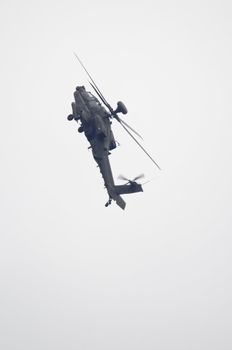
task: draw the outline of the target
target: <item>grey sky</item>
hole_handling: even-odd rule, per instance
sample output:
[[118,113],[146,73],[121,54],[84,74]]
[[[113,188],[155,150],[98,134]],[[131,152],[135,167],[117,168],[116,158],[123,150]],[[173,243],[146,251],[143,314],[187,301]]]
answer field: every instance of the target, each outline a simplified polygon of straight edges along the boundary
[[[6,350],[94,349],[149,350],[228,350],[232,348],[231,329],[232,295],[231,266],[232,143],[231,138],[232,24],[232,4],[228,1],[58,1],[38,1],[1,1],[0,9],[1,71],[1,123],[0,138],[1,170],[0,201],[1,216],[0,227],[0,348]],[[104,207],[107,197],[99,171],[88,149],[88,143],[77,131],[77,126],[65,120],[70,111],[75,85],[88,85],[88,79],[73,55],[73,50],[78,53],[97,82],[108,101],[115,107],[118,100],[124,101],[130,113],[124,119],[144,136],[144,144],[163,169],[160,173],[140,150],[114,122],[113,129],[120,146],[110,157],[115,178],[121,173],[131,178],[143,172],[148,180],[155,178],[144,187],[144,193],[125,196],[127,207],[125,213],[115,205]]]

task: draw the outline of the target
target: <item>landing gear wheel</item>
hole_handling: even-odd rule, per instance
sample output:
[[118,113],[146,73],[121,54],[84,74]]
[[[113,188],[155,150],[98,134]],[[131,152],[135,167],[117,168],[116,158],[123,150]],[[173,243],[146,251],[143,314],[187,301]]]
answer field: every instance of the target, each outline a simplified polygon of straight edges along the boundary
[[112,200],[110,197],[108,201],[105,205],[105,207],[107,207],[111,204]]
[[83,127],[81,125],[78,129],[78,132],[81,133],[84,131]]
[[70,121],[74,119],[74,115],[73,114],[69,114],[71,115],[68,115],[67,119]]

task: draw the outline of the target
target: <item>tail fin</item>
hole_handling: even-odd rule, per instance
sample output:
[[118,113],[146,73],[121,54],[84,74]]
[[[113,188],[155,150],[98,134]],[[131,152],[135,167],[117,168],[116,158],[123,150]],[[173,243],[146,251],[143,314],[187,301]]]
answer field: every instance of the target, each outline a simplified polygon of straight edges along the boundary
[[110,198],[114,200],[119,207],[124,210],[126,206],[126,204],[124,200],[122,198],[115,190],[115,186],[113,187],[111,187],[107,189],[109,194]]
[[111,198],[116,201],[116,203],[120,208],[124,210],[126,206],[126,204],[125,202],[120,195],[123,194],[133,193],[138,192],[142,192],[143,190],[141,185],[135,182],[130,182],[130,184],[118,186],[114,186],[114,188],[108,188],[108,190],[110,197]]
[[116,203],[120,208],[124,210],[126,206],[126,202],[121,198],[123,197],[117,196],[116,195],[116,200],[115,198]]

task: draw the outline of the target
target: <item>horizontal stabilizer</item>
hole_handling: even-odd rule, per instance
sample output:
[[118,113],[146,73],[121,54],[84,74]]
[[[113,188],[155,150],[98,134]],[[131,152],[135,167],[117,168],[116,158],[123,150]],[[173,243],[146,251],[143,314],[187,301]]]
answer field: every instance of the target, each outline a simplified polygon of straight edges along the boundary
[[142,185],[138,184],[135,182],[131,182],[130,184],[124,185],[119,185],[115,186],[115,190],[118,195],[125,194],[140,192],[143,192]]

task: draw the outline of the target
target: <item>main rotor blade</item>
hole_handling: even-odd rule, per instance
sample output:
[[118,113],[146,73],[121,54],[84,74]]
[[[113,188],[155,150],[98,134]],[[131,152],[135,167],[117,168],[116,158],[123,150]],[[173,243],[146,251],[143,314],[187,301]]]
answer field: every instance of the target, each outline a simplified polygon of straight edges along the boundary
[[142,136],[128,124],[123,120],[115,113],[114,112],[112,108],[98,89],[89,81],[89,82],[92,87],[103,103],[104,104],[107,106],[110,111],[112,115],[115,119],[121,123],[122,123],[126,126],[132,131],[139,137],[143,140]]
[[155,161],[145,149],[137,140],[125,126],[126,125],[124,125],[121,123],[120,123],[122,126],[126,131],[133,139],[144,152],[151,160],[158,168],[160,171],[161,169],[157,163]]
[[89,80],[89,82],[92,87],[103,103],[110,111],[113,110],[111,106],[109,104],[105,99],[104,97],[98,89],[97,91],[97,89]]
[[107,106],[107,109],[108,107],[111,113],[113,110],[109,103],[107,102],[97,85],[90,74],[89,73],[80,59],[74,51],[74,54],[77,59],[81,65],[82,67],[85,71],[92,82],[92,87],[94,86],[95,88],[94,89],[95,91],[101,99],[103,103]]
[[106,106],[109,110],[114,118],[121,123],[124,123],[125,127],[126,126],[132,131],[139,137],[143,140],[142,136],[134,129],[128,124],[123,120],[115,113],[110,105],[106,100],[100,91],[100,90],[89,81],[90,84],[94,90],[101,100]]
[[128,128],[132,131],[140,138],[143,140],[142,136],[128,124],[123,120],[119,117],[116,119],[121,123],[122,123]]
[[141,137],[139,134],[126,123],[119,118],[110,105],[106,100],[95,82],[89,73],[80,59],[74,51],[74,54],[77,59],[89,77],[92,82],[92,84],[91,84],[95,91],[98,95],[102,101],[110,111],[113,116],[119,121],[122,126],[126,131],[133,139],[138,145],[159,169],[161,170],[159,166],[144,148],[131,133],[127,128],[128,127],[140,137]]

